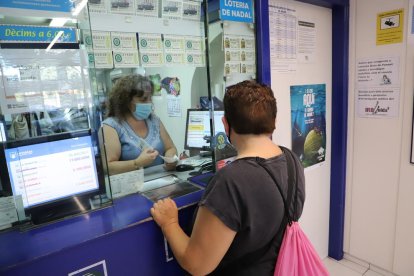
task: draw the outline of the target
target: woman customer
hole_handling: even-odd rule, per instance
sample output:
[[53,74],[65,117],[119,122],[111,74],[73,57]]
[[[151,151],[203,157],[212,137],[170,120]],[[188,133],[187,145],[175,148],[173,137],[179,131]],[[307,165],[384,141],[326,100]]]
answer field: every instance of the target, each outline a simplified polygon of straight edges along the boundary
[[[283,199],[274,181],[262,166],[268,168],[277,181],[283,192],[283,197],[287,197],[288,176],[286,158],[280,147],[271,140],[271,135],[275,129],[276,103],[272,90],[268,87],[251,81],[245,81],[228,88],[224,98],[224,114],[223,121],[229,140],[235,147],[238,153],[236,160],[219,171],[208,185],[200,202],[191,236],[187,236],[179,225],[177,208],[174,201],[170,199],[161,200],[154,204],[151,213],[167,239],[178,262],[189,274],[197,275],[273,275],[274,269],[285,227]],[[294,160],[298,169],[296,174],[298,189],[296,205],[291,211],[296,219],[301,216],[305,195],[303,167],[296,156]]]
[[[110,94],[107,118],[103,122],[103,134],[110,176],[111,175],[122,173],[138,169],[158,165],[164,163],[160,155],[168,157],[174,157],[177,153],[176,147],[158,116],[153,113],[153,105],[151,100],[152,88],[152,83],[148,78],[140,75],[130,75],[118,79],[113,88]],[[176,163],[165,163],[165,169],[170,170],[175,169]]]

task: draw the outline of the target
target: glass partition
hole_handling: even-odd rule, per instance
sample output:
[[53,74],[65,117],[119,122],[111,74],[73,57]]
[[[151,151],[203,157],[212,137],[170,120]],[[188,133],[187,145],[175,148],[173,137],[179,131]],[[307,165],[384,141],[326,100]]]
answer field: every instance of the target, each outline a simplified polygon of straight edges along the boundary
[[[85,30],[81,36],[87,49],[96,88],[96,92],[100,114],[99,118],[101,146],[107,157],[107,170],[110,176],[111,197],[115,198],[138,192],[144,192],[144,182],[153,176],[176,174],[187,169],[201,173],[203,170],[202,165],[211,164],[211,150],[209,142],[211,134],[210,120],[196,124],[194,120],[188,122],[188,110],[208,110],[209,106],[208,102],[209,96],[207,76],[204,15],[204,1],[160,1],[156,0],[136,1],[101,1],[89,1],[90,30]],[[192,135],[192,139],[206,147],[191,147],[185,144],[187,135]],[[172,176],[167,179],[178,179]]]
[[5,1],[0,4],[0,93],[0,125],[1,129],[0,152],[0,229],[6,228],[16,225],[38,224],[101,207],[111,203],[106,194],[102,158],[98,142],[96,122],[97,114],[95,86],[91,80],[96,78],[90,74],[86,47],[80,43],[79,29],[89,29],[89,19],[86,6],[87,1],[24,1]]
[[222,102],[227,87],[245,80],[256,80],[256,46],[254,12],[254,1],[242,1],[236,5],[231,1],[220,1],[220,5],[217,5],[219,1],[210,1],[212,4],[209,14],[208,35],[209,48],[210,78],[211,95],[213,100],[213,133],[212,146],[214,149],[214,155],[215,169],[218,170],[231,162],[237,153],[226,137],[221,119],[224,115]]
[[[256,59],[253,2],[248,0],[243,6],[219,7],[218,1],[150,0],[107,0],[45,1],[36,0],[31,2],[10,2],[0,4],[0,57],[1,72],[0,85],[0,172],[1,190],[0,229],[29,222],[40,223],[111,204],[112,199],[139,192],[149,192],[145,184],[164,175],[175,182],[207,173],[211,179],[212,172],[230,162],[236,153],[226,137],[221,119],[224,113],[222,100],[227,86],[243,80],[256,78]],[[220,1],[221,5],[231,5],[232,1]],[[222,16],[224,10],[235,17]]]

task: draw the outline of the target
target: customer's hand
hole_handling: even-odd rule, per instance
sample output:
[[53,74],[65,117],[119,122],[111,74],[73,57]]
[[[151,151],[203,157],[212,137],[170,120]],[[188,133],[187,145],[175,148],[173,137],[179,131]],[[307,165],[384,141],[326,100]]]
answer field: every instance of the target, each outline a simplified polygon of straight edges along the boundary
[[158,151],[152,148],[144,148],[141,153],[136,160],[136,164],[137,162],[140,166],[145,167],[153,163],[156,158],[158,155],[159,154]]
[[178,209],[175,203],[172,199],[168,198],[157,201],[150,210],[150,211],[156,223],[160,226],[163,231],[168,227],[175,224],[178,224]]

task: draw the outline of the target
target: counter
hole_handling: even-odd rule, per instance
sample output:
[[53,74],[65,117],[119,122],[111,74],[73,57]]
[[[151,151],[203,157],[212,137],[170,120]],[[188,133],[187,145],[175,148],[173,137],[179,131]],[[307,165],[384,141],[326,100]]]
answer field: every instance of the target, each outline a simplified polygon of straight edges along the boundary
[[[162,232],[152,219],[150,209],[153,204],[150,200],[139,194],[133,194],[114,200],[114,205],[87,213],[55,222],[22,232],[18,230],[12,230],[0,233],[0,275],[83,275],[78,273],[70,274],[90,266],[94,269],[106,270],[107,275],[182,275],[183,272],[172,256],[166,245]],[[202,195],[203,189],[186,195],[175,198],[179,211],[180,224],[188,230],[196,206]],[[172,173],[183,179],[188,178],[188,172],[164,172],[161,167],[151,169],[150,173],[145,175],[145,179],[151,179]]]

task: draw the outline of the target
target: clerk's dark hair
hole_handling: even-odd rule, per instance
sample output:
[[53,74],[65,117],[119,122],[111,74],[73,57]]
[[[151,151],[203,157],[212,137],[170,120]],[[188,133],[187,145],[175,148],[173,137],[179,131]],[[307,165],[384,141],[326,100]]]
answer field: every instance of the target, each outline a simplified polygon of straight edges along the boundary
[[258,83],[254,81],[244,81],[228,87],[224,97],[224,103],[225,117],[232,129],[239,134],[269,134],[273,132],[275,128],[275,122],[277,111],[276,100],[270,87]]
[[148,91],[152,91],[152,82],[146,77],[139,75],[129,75],[120,78],[117,80],[109,96],[108,102],[108,106],[107,117],[115,117],[121,120],[125,120],[126,115],[130,113],[129,106],[134,96],[141,97]]

